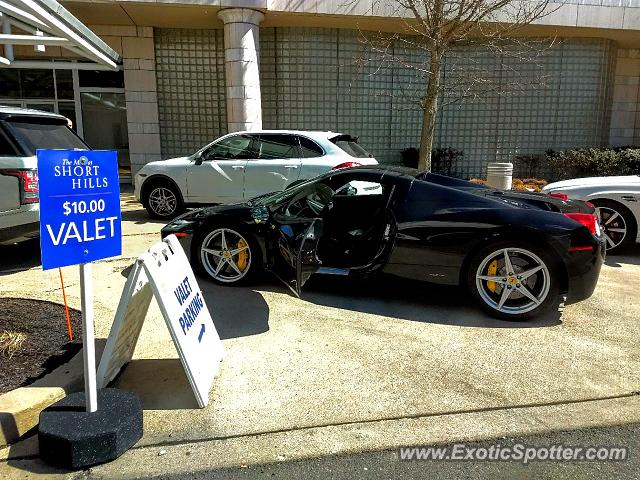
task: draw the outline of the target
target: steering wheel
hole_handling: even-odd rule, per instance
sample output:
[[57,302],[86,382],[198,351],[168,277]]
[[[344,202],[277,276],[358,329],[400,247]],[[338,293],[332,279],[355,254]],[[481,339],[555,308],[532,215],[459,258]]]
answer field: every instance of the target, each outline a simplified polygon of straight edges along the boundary
[[303,197],[291,203],[286,207],[285,212],[286,216],[297,217],[304,217],[315,216],[313,209],[308,205],[307,197]]
[[290,203],[285,210],[286,216],[305,217],[318,217],[331,203],[334,193],[334,191],[329,187],[323,184],[316,184],[314,190]]

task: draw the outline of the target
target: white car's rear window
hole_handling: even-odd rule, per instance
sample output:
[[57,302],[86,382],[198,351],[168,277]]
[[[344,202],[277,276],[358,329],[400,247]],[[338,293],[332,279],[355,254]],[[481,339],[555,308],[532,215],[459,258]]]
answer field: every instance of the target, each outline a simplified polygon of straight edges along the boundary
[[88,149],[87,145],[70,129],[64,124],[56,122],[41,122],[30,120],[24,121],[20,120],[9,120],[7,123],[17,136],[21,137],[23,141],[30,150],[30,154],[34,155],[37,149]]
[[346,139],[338,137],[337,139],[332,140],[334,144],[346,153],[351,156],[357,158],[367,158],[371,157],[371,154],[353,139]]

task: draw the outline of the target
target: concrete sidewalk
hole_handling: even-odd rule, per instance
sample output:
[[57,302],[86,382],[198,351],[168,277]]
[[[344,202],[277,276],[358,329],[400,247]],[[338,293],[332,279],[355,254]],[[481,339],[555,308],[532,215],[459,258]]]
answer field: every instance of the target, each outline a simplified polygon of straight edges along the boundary
[[[141,334],[134,360],[114,384],[140,394],[145,410],[145,435],[136,448],[115,462],[91,471],[108,478],[180,473],[181,469],[217,468],[361,451],[382,450],[404,445],[438,443],[626,424],[640,421],[640,405],[635,395],[640,389],[640,300],[636,292],[640,279],[640,255],[609,258],[594,296],[586,302],[567,307],[562,316],[553,315],[528,323],[511,323],[490,319],[476,309],[460,290],[384,281],[358,285],[334,278],[312,280],[300,299],[294,298],[270,276],[251,288],[219,287],[201,278],[200,284],[227,352],[206,409],[197,408],[158,308],[154,303]],[[97,263],[94,268],[96,291],[96,335],[107,337],[129,264],[137,255],[157,240],[161,224],[147,223],[137,204],[131,204],[125,222],[125,250],[123,258]],[[8,274],[4,295],[60,301],[56,282],[37,268]],[[50,470],[31,458],[38,453],[33,439],[0,452],[0,458],[15,457],[0,464],[0,476]],[[71,306],[80,305],[75,269],[67,269]],[[201,459],[197,465],[187,457]]]

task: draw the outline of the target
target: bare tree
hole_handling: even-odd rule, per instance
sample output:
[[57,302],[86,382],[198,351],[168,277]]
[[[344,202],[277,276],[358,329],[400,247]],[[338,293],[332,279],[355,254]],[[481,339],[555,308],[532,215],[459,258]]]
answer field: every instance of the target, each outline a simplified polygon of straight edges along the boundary
[[[418,82],[404,90],[403,95],[417,99],[423,114],[418,169],[430,171],[437,112],[446,105],[468,98],[479,99],[491,94],[500,94],[544,84],[546,74],[542,68],[538,75],[519,75],[517,63],[537,61],[554,43],[554,39],[527,39],[521,36],[521,28],[557,9],[546,0],[375,0],[373,8],[401,18],[404,26],[400,33],[360,32],[361,41],[369,47],[363,60],[368,63],[376,61],[381,68],[393,64],[415,71]],[[499,68],[488,67],[479,58],[488,52],[495,54],[500,60]],[[511,82],[506,82],[496,70],[510,70]],[[445,64],[447,71],[446,81],[442,80]]]

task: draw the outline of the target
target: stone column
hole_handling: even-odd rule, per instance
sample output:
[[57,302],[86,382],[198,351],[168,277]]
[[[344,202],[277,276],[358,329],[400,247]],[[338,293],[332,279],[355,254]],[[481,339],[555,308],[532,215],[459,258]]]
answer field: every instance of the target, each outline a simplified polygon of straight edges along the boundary
[[217,14],[224,23],[225,63],[227,119],[229,132],[244,130],[258,130],[262,128],[262,118],[259,67],[258,57],[259,53],[259,24],[265,16],[260,11],[244,8],[223,9]]
[[122,36],[122,52],[124,72],[124,80],[128,127],[129,146],[132,172],[132,181],[138,170],[147,163],[161,159],[161,149],[155,65],[155,50],[152,27],[141,27],[137,26],[135,36]]

